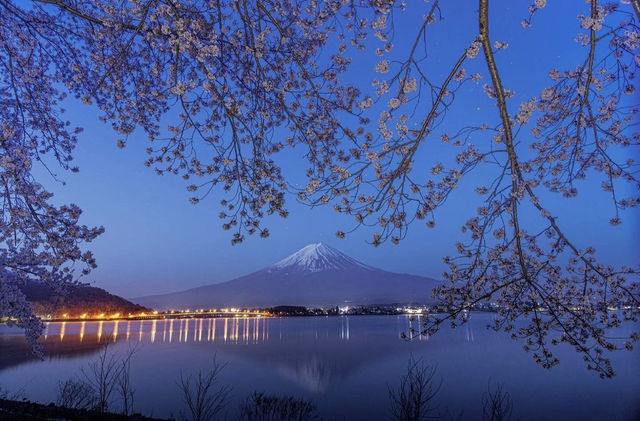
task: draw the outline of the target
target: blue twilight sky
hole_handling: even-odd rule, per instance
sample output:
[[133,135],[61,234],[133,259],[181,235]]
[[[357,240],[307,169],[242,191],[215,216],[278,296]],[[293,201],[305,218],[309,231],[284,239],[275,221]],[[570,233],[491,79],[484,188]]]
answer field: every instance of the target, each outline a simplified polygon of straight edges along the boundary
[[[188,203],[187,182],[176,176],[159,176],[143,165],[148,140],[140,130],[130,138],[124,151],[116,147],[116,136],[107,125],[99,123],[96,108],[69,102],[68,119],[84,128],[74,157],[81,170],[79,174],[57,172],[66,185],[56,182],[43,172],[38,177],[45,186],[54,192],[58,203],[75,202],[85,211],[81,221],[88,225],[103,225],[107,231],[91,245],[99,266],[86,280],[126,297],[173,291],[227,280],[262,268],[313,242],[324,242],[365,263],[388,270],[440,278],[444,268],[441,257],[455,253],[454,240],[461,237],[460,227],[478,206],[469,199],[474,180],[467,181],[437,215],[436,226],[433,230],[416,223],[401,245],[386,243],[376,249],[366,243],[373,231],[362,229],[339,241],[333,233],[352,227],[352,219],[336,214],[330,207],[311,209],[289,198],[290,215],[285,221],[275,216],[264,221],[272,235],[266,239],[247,237],[243,245],[231,246],[229,232],[222,231],[218,217],[220,195],[212,195],[194,207]],[[547,72],[552,67],[568,69],[581,62],[586,52],[573,41],[580,28],[576,15],[589,12],[584,2],[552,2],[534,17],[534,27],[523,31],[520,21],[528,16],[528,2],[491,1],[491,39],[509,42],[509,48],[497,55],[505,86],[516,91],[516,97],[509,102],[513,113],[520,101],[536,95],[548,84]],[[613,216],[613,208],[601,190],[597,181],[594,188],[583,187],[577,199],[563,201],[554,195],[548,207],[559,216],[560,225],[570,233],[580,246],[593,245],[606,263],[638,264],[638,211],[623,212],[623,224],[613,229],[606,221]],[[474,39],[477,28],[476,2],[458,0],[446,3],[443,9],[444,22],[428,27],[429,70],[435,81],[441,81],[463,50]],[[497,123],[497,110],[481,91],[486,78],[459,97],[442,130],[453,129],[482,122]],[[429,4],[411,1],[408,11],[398,17],[393,43],[399,53],[411,43]],[[374,76],[373,67],[376,61],[372,51],[379,43],[372,41],[368,52],[354,56],[354,65],[345,79],[368,83]],[[282,154],[281,163],[294,182],[301,180],[305,168],[302,148],[297,148]],[[425,162],[441,158],[442,146],[424,144],[420,151]],[[479,58],[465,68],[470,72],[486,72]],[[489,135],[475,137],[477,142],[491,141]]]

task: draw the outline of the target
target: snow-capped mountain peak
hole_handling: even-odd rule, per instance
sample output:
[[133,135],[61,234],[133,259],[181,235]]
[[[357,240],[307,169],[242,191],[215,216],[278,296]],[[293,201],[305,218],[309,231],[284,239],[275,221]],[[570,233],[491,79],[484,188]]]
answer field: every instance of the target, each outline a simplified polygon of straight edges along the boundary
[[282,260],[268,267],[226,282],[218,283],[173,293],[138,298],[135,302],[152,307],[165,309],[178,308],[201,308],[220,307],[261,308],[280,305],[288,305],[332,307],[343,304],[356,305],[395,303],[430,303],[430,293],[439,282],[432,279],[413,275],[389,272],[366,265],[325,244],[318,243],[308,245]]
[[274,264],[268,268],[269,271],[284,270],[291,270],[307,272],[317,272],[327,270],[344,270],[355,266],[356,267],[371,269],[369,266],[365,265],[335,249],[323,243],[310,244],[282,260]]

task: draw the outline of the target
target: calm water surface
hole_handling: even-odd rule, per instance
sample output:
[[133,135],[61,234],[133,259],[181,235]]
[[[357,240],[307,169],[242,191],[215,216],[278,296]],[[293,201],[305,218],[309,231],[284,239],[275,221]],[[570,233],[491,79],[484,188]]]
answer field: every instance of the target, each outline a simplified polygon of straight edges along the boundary
[[55,400],[57,382],[75,375],[107,345],[116,353],[123,353],[135,344],[138,348],[133,360],[131,377],[136,391],[136,410],[144,414],[161,417],[178,416],[185,406],[175,384],[181,372],[186,374],[208,368],[215,353],[219,361],[227,362],[220,380],[232,387],[234,401],[230,404],[230,413],[234,412],[242,399],[253,391],[304,397],[315,402],[325,420],[375,420],[388,418],[388,387],[397,384],[411,354],[437,366],[437,379],[442,382],[437,400],[441,411],[462,412],[464,420],[481,418],[482,398],[489,383],[501,382],[512,397],[514,408],[513,419],[640,420],[640,355],[639,351],[614,353],[614,367],[618,374],[614,379],[601,380],[568,348],[559,348],[560,366],[548,371],[536,365],[530,355],[522,352],[522,343],[513,341],[505,335],[486,330],[485,326],[493,316],[489,314],[473,314],[470,324],[454,330],[447,329],[430,338],[422,337],[409,342],[400,338],[400,334],[418,323],[403,316],[373,316],[261,319],[254,318],[62,323],[50,323],[43,339],[46,358],[40,361],[31,356],[25,341],[17,330],[0,327],[0,388],[20,392],[29,399],[46,403]]

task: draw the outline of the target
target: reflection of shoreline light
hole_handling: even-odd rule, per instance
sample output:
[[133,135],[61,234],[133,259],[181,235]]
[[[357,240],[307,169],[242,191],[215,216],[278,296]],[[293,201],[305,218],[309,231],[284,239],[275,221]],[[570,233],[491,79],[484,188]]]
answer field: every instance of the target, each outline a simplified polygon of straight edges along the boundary
[[167,326],[167,322],[168,321],[164,320],[163,327],[163,344],[166,340]]
[[[410,332],[409,340],[414,340],[417,336],[418,341],[429,340],[428,334],[422,332],[422,315],[418,314],[417,316],[411,316],[407,317],[408,325],[407,332]],[[403,332],[399,333],[399,337],[402,337]],[[417,326],[414,329],[414,320]],[[414,333],[417,332],[417,335]]]
[[[258,344],[271,341],[270,334],[273,330],[277,340],[287,341],[290,333],[285,327],[284,319],[249,317],[225,317],[220,328],[223,332],[217,333],[217,318],[171,319],[148,319],[150,323],[140,320],[126,321],[126,341],[137,339],[130,337],[133,323],[138,323],[137,341],[151,343],[172,343],[173,337],[174,323],[180,323],[179,342],[189,343],[189,329],[193,331],[193,342],[212,342],[238,344]],[[52,336],[52,340],[83,342],[85,336],[93,342],[94,334],[97,342],[101,342],[103,333],[107,342],[125,340],[124,327],[119,327],[120,321],[116,320],[102,321],[84,321],[73,321],[46,322],[44,335]],[[331,328],[315,332],[315,339],[334,337],[349,342],[351,318],[345,315],[335,318]],[[416,332],[409,336],[409,340],[420,341],[429,341],[429,335],[420,332],[423,315],[414,315],[410,317],[398,317],[398,338],[404,332]],[[476,336],[472,325],[467,324],[466,329],[461,332],[467,342],[474,342]],[[157,329],[163,328],[163,334],[161,339]],[[163,323],[162,327],[157,325]],[[70,331],[66,332],[68,326]],[[167,340],[167,329],[169,333]]]
[[259,318],[255,318],[254,325],[254,332],[253,339],[254,343],[257,343],[258,341],[259,323]]
[[[197,341],[198,333],[198,319],[194,319],[194,329],[193,342],[195,342]],[[203,320],[201,319],[199,319],[199,320]]]
[[215,341],[216,331],[216,319],[212,319],[212,341]]
[[238,342],[239,330],[239,319],[235,318],[234,318],[235,327],[234,332],[234,336],[236,344]]
[[[191,342],[198,343],[206,342],[215,343],[217,338],[219,343],[244,344],[258,344],[270,341],[270,332],[275,329],[281,340],[287,340],[287,334],[282,323],[284,319],[272,319],[253,317],[226,317],[220,322],[223,326],[218,327],[218,318],[202,318],[129,320],[77,321],[48,322],[45,329],[49,336],[54,336],[60,340],[83,342],[85,336],[93,341],[102,342],[102,336],[106,341],[113,342],[121,340],[151,343],[173,343],[173,331],[179,329],[179,342],[187,344]],[[342,316],[334,331],[340,340],[350,340],[350,317]],[[402,321],[403,331],[416,325],[416,317],[412,320],[407,319]],[[425,340],[429,337],[416,335],[414,339]],[[473,341],[473,332],[468,332],[468,340]],[[66,331],[71,322],[70,332]],[[327,329],[327,337],[331,332]],[[216,332],[219,328],[223,332]],[[316,340],[319,337],[316,331]],[[159,330],[162,329],[162,337]],[[53,322],[53,327],[49,326]]]
[[341,316],[341,326],[340,339],[349,340],[350,338],[349,317],[347,316]]

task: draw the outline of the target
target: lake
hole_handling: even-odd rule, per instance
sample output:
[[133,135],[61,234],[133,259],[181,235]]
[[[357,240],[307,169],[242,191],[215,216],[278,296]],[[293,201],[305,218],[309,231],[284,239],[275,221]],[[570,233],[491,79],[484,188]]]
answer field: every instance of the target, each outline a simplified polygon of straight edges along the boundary
[[593,372],[589,372],[580,357],[567,347],[557,348],[560,365],[550,370],[541,369],[522,349],[522,343],[511,340],[507,335],[485,329],[494,315],[487,313],[472,313],[469,323],[456,329],[444,329],[434,336],[403,340],[400,335],[419,322],[405,316],[360,316],[281,318],[241,318],[49,323],[43,341],[46,356],[43,361],[32,356],[20,330],[0,326],[0,388],[20,393],[29,399],[45,403],[55,400],[58,381],[74,376],[106,346],[117,354],[137,345],[130,372],[136,393],[135,410],[145,415],[160,417],[177,416],[185,408],[176,383],[181,373],[188,374],[209,367],[214,356],[226,364],[220,380],[232,388],[233,400],[228,411],[233,414],[242,399],[254,391],[302,397],[312,400],[325,420],[388,420],[388,388],[398,384],[411,355],[435,366],[437,380],[441,385],[436,400],[440,412],[462,413],[464,419],[481,419],[482,397],[489,385],[501,383],[513,400],[513,419],[640,420],[640,351],[616,352],[612,360],[618,376],[603,381]]

